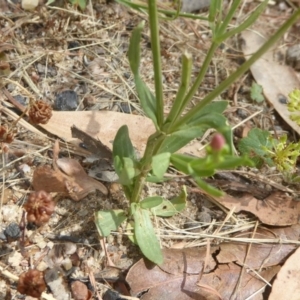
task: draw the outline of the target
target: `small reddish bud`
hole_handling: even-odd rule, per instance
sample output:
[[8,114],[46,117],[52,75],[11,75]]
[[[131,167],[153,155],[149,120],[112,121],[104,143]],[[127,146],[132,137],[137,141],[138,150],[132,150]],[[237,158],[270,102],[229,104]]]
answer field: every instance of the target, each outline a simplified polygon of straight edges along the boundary
[[30,222],[34,223],[39,226],[49,221],[50,218],[55,208],[55,204],[53,200],[52,199],[51,195],[44,191],[40,191],[36,192],[32,192],[29,196],[28,201],[25,203],[24,208],[26,210],[27,214],[27,221]]
[[224,146],[226,142],[224,136],[219,133],[215,133],[210,143],[210,145],[213,151],[220,151]]
[[46,288],[46,284],[44,280],[43,273],[43,272],[33,269],[21,274],[19,278],[17,289],[18,292],[32,297],[39,298],[40,298],[42,293]]

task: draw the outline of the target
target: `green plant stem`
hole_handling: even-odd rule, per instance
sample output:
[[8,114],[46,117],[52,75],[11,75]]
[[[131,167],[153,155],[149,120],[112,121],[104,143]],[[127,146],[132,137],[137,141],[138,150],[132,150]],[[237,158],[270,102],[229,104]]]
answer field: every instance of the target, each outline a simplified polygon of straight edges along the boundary
[[160,44],[159,35],[159,25],[158,20],[157,5],[156,0],[149,0],[148,3],[149,8],[149,12],[151,40],[151,46],[153,58],[154,78],[155,83],[156,105],[156,115],[157,119],[158,127],[161,128],[164,121],[164,117],[163,112],[164,112],[163,93],[162,77],[161,58]]
[[[248,60],[241,66],[215,89],[210,93],[200,102],[192,109],[169,127],[168,133],[176,132],[182,125],[186,123],[190,120],[204,107],[218,96],[236,80],[249,69],[254,62],[255,62],[276,43],[289,28],[300,16],[300,9],[298,9],[278,30],[275,35],[274,35]],[[192,93],[188,93],[186,97],[192,97],[193,95]],[[195,83],[193,87],[194,89]]]
[[170,111],[168,115],[165,123],[167,124],[173,120],[177,118],[180,113],[182,104],[182,100],[184,97],[189,86],[191,75],[192,66],[192,62],[191,55],[187,53],[185,53],[182,57],[182,64],[181,79],[181,83],[179,88],[177,94]]
[[[187,105],[191,100],[197,91],[202,82],[205,75],[215,52],[219,45],[219,43],[213,42],[206,56],[200,71],[193,85],[184,98],[182,102],[182,104],[180,108],[177,112],[176,118],[174,118],[169,126],[169,128],[168,133],[170,129],[174,127],[173,123],[176,123],[177,117],[179,117]],[[193,110],[194,112],[194,107]]]
[[[163,14],[172,16],[177,17],[177,16],[182,17],[190,18],[191,19],[206,20],[209,18],[200,16],[198,14],[186,13],[178,12],[174,10],[169,10],[157,8],[158,12]],[[124,5],[134,9],[141,10],[148,10],[148,6],[141,3],[142,2],[138,3],[138,4],[131,1],[123,0],[116,0],[116,2],[117,2]]]
[[155,149],[158,149],[157,145],[160,145],[163,140],[166,136],[162,133],[160,132],[156,132],[150,136],[147,143],[144,155],[141,161],[142,167],[141,165],[140,173],[137,177],[134,183],[133,191],[132,192],[130,202],[132,203],[136,202],[136,203],[140,201],[141,197],[140,198],[145,182],[146,178],[152,167],[151,166],[152,158],[155,154]]

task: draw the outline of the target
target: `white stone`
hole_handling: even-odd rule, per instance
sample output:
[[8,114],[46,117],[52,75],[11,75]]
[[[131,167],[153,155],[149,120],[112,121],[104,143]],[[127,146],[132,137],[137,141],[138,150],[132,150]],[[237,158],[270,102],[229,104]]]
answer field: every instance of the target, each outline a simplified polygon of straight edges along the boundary
[[33,10],[38,6],[39,2],[39,0],[22,0],[22,1],[21,5],[24,10]]

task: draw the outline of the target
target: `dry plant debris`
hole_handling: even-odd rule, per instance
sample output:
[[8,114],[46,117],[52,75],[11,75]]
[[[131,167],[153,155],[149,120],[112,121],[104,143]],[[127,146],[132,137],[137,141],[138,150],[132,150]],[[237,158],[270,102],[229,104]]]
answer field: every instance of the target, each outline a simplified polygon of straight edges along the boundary
[[88,176],[78,161],[68,158],[58,158],[59,148],[59,143],[56,141],[53,152],[53,169],[47,165],[38,167],[34,171],[32,184],[35,190],[38,191],[43,190],[47,192],[57,192],[66,194],[74,200],[79,201],[95,190],[100,190],[103,194],[108,195],[108,190],[104,185],[98,181]]
[[27,221],[30,222],[34,223],[37,225],[41,225],[49,221],[50,218],[53,213],[55,208],[55,204],[50,194],[42,190],[35,192],[33,192],[30,194],[28,199],[24,206],[25,211],[26,209],[27,215]]
[[18,282],[17,290],[22,294],[23,294],[37,298],[40,298],[42,293],[46,290],[46,284],[44,278],[43,272],[33,269],[32,269],[20,275]]
[[[74,141],[70,128],[74,125],[94,138],[98,138],[110,149],[117,129],[127,123],[136,148],[142,153],[148,136],[153,132],[153,124],[141,114],[126,56],[130,31],[146,16],[114,3],[94,3],[83,13],[70,6],[61,7],[46,7],[43,3],[35,11],[25,12],[10,2],[2,1],[0,19],[0,59],[1,93],[1,142],[11,144],[2,161],[3,181],[1,216],[1,231],[21,223],[21,206],[32,181],[36,191],[59,192],[63,195],[49,221],[37,230],[25,229],[24,249],[19,249],[16,242],[8,240],[0,232],[1,244],[0,273],[16,282],[19,276],[33,267],[36,273],[55,268],[53,273],[47,272],[47,288],[54,296],[60,293],[67,298],[71,289],[70,282],[89,282],[90,274],[94,275],[93,287],[100,295],[105,290],[100,282],[106,282],[106,288],[123,286],[122,294],[129,294],[122,280],[124,273],[140,256],[135,247],[124,238],[125,227],[104,240],[110,260],[121,269],[112,276],[109,268],[105,268],[105,256],[99,244],[98,235],[90,216],[99,209],[119,208],[128,205],[117,184],[107,187],[89,178],[77,158],[58,158],[59,148],[55,146],[52,167],[48,165],[47,154],[52,134],[68,141]],[[291,197],[277,191],[298,192],[292,187],[283,186],[280,181],[260,201],[257,197],[226,195],[223,203],[215,202],[219,207],[209,204],[205,195],[191,192],[186,211],[180,215],[168,220],[158,220],[157,232],[164,247],[194,247],[187,250],[165,250],[167,266],[151,268],[143,260],[133,266],[127,277],[132,293],[149,289],[142,299],[155,295],[156,299],[163,299],[163,294],[171,286],[170,295],[198,299],[190,291],[200,291],[208,299],[236,297],[242,300],[266,284],[252,275],[257,273],[270,283],[286,258],[299,245],[298,205]],[[210,43],[207,22],[180,19],[161,23],[163,77],[166,111],[170,109],[180,81],[180,56],[186,50],[194,57],[193,76],[199,70]],[[243,133],[254,127],[274,131],[274,121],[277,130],[282,131],[283,125],[265,103],[255,105],[248,97],[253,78],[248,73],[221,96],[232,104],[227,113],[231,124],[242,129]],[[237,66],[242,56],[237,41],[233,39],[219,49],[202,86],[194,100],[195,105]],[[283,86],[295,81],[294,73],[281,62],[280,78],[273,79],[274,55],[271,62],[264,59],[252,68],[253,76],[263,87],[265,95],[280,113],[285,106],[276,106],[278,95],[287,95]],[[53,104],[66,91],[73,91],[78,97],[77,111],[67,112],[53,111],[51,119],[41,128],[48,130],[49,136],[25,120],[45,122],[52,110],[43,103]],[[190,184],[173,170],[174,182],[158,185],[150,184],[147,193],[171,197],[185,184]],[[281,10],[275,5],[263,16],[258,31],[264,28],[267,36],[276,25],[289,16],[289,10]],[[149,35],[146,27],[143,37],[141,69],[143,78],[153,91],[153,72],[149,72],[151,59],[149,47]],[[263,180],[270,176],[270,169],[260,174],[264,179],[249,180],[243,185],[234,184],[231,179],[223,180],[223,188],[230,186],[238,193],[241,186],[250,192],[266,190]],[[294,272],[293,254],[274,283],[273,299],[280,298],[279,290],[295,282],[284,273]],[[30,100],[37,104],[29,114],[21,119],[15,127],[11,125],[21,117],[12,109],[30,106]],[[199,156],[209,134],[183,151]],[[0,278],[0,298],[16,295],[16,291]],[[266,224],[277,225],[295,225],[282,228],[256,229],[256,217]],[[250,42],[245,35],[245,54],[253,53],[260,41]],[[245,1],[240,16],[251,12],[255,3]],[[24,104],[9,104],[6,91]],[[289,44],[298,38],[295,30],[283,43]],[[67,144],[72,154],[88,154]],[[184,283],[193,283],[186,291],[177,289]],[[105,198],[90,192],[100,189]],[[156,275],[171,281],[157,281]],[[42,293],[41,298],[52,299],[49,295]],[[241,206],[241,200],[249,201],[246,206]],[[264,269],[254,272],[250,267]],[[66,274],[59,275],[60,270],[67,270]],[[123,115],[119,111],[132,113]],[[21,275],[21,286],[25,275]],[[254,216],[244,212],[249,210]],[[213,259],[211,253],[218,254]],[[195,246],[206,246],[199,249]]]

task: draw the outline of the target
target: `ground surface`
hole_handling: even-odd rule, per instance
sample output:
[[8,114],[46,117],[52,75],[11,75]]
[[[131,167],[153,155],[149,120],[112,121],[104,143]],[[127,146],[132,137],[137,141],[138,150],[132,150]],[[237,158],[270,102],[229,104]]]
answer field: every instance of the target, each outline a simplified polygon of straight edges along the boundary
[[[66,3],[56,4],[60,7],[51,7],[41,4],[34,12],[27,12],[21,9],[19,4],[9,4],[1,0],[0,27],[0,54],[5,53],[4,61],[9,63],[9,72],[1,71],[1,88],[5,87],[8,92],[25,106],[29,104],[29,99],[44,99],[58,110],[62,109],[54,100],[65,90],[76,91],[75,110],[110,110],[142,115],[126,56],[132,29],[142,20],[146,21],[142,42],[141,74],[146,83],[153,89],[153,72],[151,66],[151,48],[146,14],[134,11],[117,3],[92,2],[83,13]],[[4,233],[9,224],[19,224],[22,218],[24,204],[28,195],[32,190],[32,174],[37,166],[52,163],[52,150],[55,136],[38,127],[33,132],[32,127],[19,123],[14,141],[9,146],[9,151],[2,154],[2,169],[1,230],[0,266],[11,274],[0,278],[0,299],[19,299],[21,295],[16,293],[15,284],[10,285],[13,275],[18,276],[30,267],[43,271],[49,267],[62,268],[68,282],[77,278],[90,285],[91,277],[95,277],[93,298],[99,296],[116,281],[141,257],[139,250],[127,239],[124,226],[106,239],[107,253],[117,269],[107,267],[106,255],[99,241],[99,235],[94,223],[94,213],[100,209],[125,208],[129,205],[117,183],[106,183],[110,193],[107,197],[97,191],[77,202],[61,195],[56,195],[57,207],[48,223],[39,228],[27,226],[23,242],[8,240]],[[227,213],[208,200],[193,183],[173,170],[174,180],[170,183],[148,185],[147,195],[161,195],[169,199],[178,194],[185,183],[189,193],[187,208],[179,215],[170,219],[156,220],[156,228],[161,237],[161,246],[181,248],[207,245],[208,241],[202,234],[212,234],[217,230],[229,235],[254,226],[255,217],[248,214],[240,214],[233,219],[225,220]],[[173,21],[162,21],[160,28],[165,97],[165,112],[169,111],[180,82],[181,55],[185,50],[193,55],[193,76],[199,71],[210,43],[210,32],[206,21],[179,18]],[[222,98],[231,101],[226,113],[231,126],[237,126],[235,137],[236,141],[243,135],[243,130],[255,127],[271,131],[286,129],[285,124],[265,101],[259,105],[250,98],[250,90],[253,80],[250,71],[222,94]],[[219,48],[202,85],[193,101],[193,106],[241,64],[244,60],[239,37],[234,37]],[[269,7],[255,26],[254,30],[264,27],[264,34],[270,34],[290,15],[289,4],[281,3]],[[88,170],[93,167],[93,163],[87,162],[79,149],[62,142],[60,156],[76,158]],[[247,184],[250,191],[267,191],[263,198],[275,188],[256,178],[251,178]],[[0,98],[6,110],[2,110],[1,123],[11,125],[16,116],[4,113],[13,108],[3,93]],[[256,4],[245,1],[236,19],[237,23],[251,12]],[[294,27],[277,48],[284,54],[287,46],[296,36]],[[210,182],[224,189],[229,188],[237,193],[231,180],[223,174],[222,181]],[[271,173],[273,181],[282,184],[282,177],[266,167],[260,174],[265,180]],[[244,120],[258,111],[262,111],[245,124],[239,125]],[[213,244],[218,245],[221,240],[212,240]],[[66,250],[66,243],[73,250]],[[120,291],[126,295],[127,288]],[[280,57],[279,62],[284,63],[284,59]],[[203,146],[208,141],[204,137]],[[65,294],[69,291],[68,285]]]

